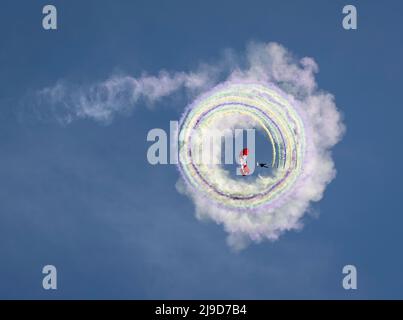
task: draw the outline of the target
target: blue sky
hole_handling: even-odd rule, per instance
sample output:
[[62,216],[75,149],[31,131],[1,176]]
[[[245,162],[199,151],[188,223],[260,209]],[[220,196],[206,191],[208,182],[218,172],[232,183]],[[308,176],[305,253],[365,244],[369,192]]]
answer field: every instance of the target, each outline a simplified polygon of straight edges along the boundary
[[[358,9],[358,30],[346,31],[341,27],[342,7],[351,1],[211,1],[51,1],[58,8],[59,26],[58,31],[44,31],[41,26],[43,1],[1,1],[0,17],[0,298],[78,299],[115,298],[135,299],[182,298],[191,299],[368,298],[403,298],[402,258],[401,251],[403,217],[400,204],[403,154],[401,150],[401,97],[403,43],[401,39],[403,3],[396,1],[352,1]],[[227,47],[242,53],[249,41],[278,42],[300,57],[312,56],[321,68],[317,78],[320,88],[333,93],[347,128],[345,137],[333,150],[338,176],[327,188],[323,200],[313,206],[319,216],[305,215],[303,230],[285,233],[278,241],[253,244],[241,252],[232,252],[225,242],[226,235],[221,226],[197,221],[191,201],[176,191],[177,171],[174,166],[150,166],[147,161],[147,132],[152,128],[169,128],[169,120],[178,119],[187,101],[163,100],[152,110],[140,105],[128,116],[119,116],[108,125],[89,120],[78,120],[64,126],[50,119],[40,119],[27,108],[24,97],[61,79],[75,83],[89,83],[104,79],[114,72],[138,75],[145,71],[152,74],[162,70],[193,70],[200,62],[215,63]],[[358,291],[347,291],[342,288],[342,266],[352,264],[358,268]],[[45,291],[42,287],[42,266],[54,264],[58,271],[58,291]]]

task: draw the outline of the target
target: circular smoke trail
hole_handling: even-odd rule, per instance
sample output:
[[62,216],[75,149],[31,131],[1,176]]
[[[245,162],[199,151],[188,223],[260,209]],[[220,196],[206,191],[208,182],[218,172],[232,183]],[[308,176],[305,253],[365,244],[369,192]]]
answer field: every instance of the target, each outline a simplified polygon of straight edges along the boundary
[[[247,58],[248,66],[244,68],[235,68],[226,81],[198,97],[185,111],[180,122],[179,138],[180,146],[178,167],[182,177],[177,185],[179,191],[191,197],[195,204],[197,216],[202,219],[211,219],[224,226],[229,235],[228,243],[236,249],[242,249],[250,240],[260,241],[266,238],[274,240],[284,231],[302,227],[301,218],[309,209],[311,202],[320,200],[327,184],[335,177],[335,170],[330,151],[331,147],[339,141],[345,130],[331,94],[318,90],[313,74],[319,69],[311,58],[306,58],[296,61],[283,46],[273,43],[265,45],[256,44],[249,46]],[[237,128],[254,128],[263,132],[271,145],[273,174],[267,177],[258,179],[236,179],[218,163],[204,163],[196,160],[193,150],[200,148],[203,142],[203,136],[213,131],[225,136],[226,130]],[[220,159],[221,150],[213,152],[213,158]]]

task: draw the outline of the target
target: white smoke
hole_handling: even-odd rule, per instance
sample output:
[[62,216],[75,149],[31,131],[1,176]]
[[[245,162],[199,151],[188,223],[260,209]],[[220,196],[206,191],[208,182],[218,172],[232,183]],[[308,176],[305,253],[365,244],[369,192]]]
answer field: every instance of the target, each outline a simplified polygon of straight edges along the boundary
[[60,120],[67,123],[78,118],[89,118],[99,121],[110,122],[116,114],[129,114],[141,100],[151,105],[181,89],[193,95],[205,91],[223,80],[230,81],[248,80],[274,84],[298,102],[304,114],[306,128],[309,133],[308,152],[304,173],[293,193],[281,207],[272,212],[261,212],[251,215],[220,208],[202,198],[197,192],[187,189],[182,181],[178,181],[177,189],[191,198],[195,204],[197,218],[205,220],[212,220],[223,225],[229,235],[227,240],[230,246],[236,249],[244,248],[251,240],[258,242],[265,239],[276,240],[284,231],[301,228],[301,218],[309,209],[311,202],[320,200],[328,183],[335,177],[336,172],[330,150],[341,138],[345,130],[340,114],[337,109],[332,95],[318,89],[315,76],[319,69],[313,58],[296,59],[287,49],[276,43],[252,43],[247,48],[245,55],[237,55],[232,52],[216,65],[204,65],[195,72],[178,72],[170,73],[162,70],[157,76],[144,75],[139,77],[123,76],[114,76],[104,81],[84,87],[79,87],[61,82],[37,92],[37,106],[50,105]]
[[[115,75],[105,80],[89,85],[79,86],[60,81],[53,86],[44,88],[36,93],[35,106],[37,113],[41,111],[50,111],[51,116],[63,123],[69,123],[76,119],[83,118],[87,118],[106,123],[110,122],[116,114],[129,114],[141,100],[150,107],[163,98],[169,96],[182,89],[192,95],[196,94],[212,86],[216,77],[216,71],[211,67],[206,66],[204,69],[197,72],[176,72],[170,73],[166,71],[161,71],[157,76],[143,75],[138,77]],[[50,107],[52,110],[45,110]]]
[[[248,47],[246,58],[246,66],[242,67],[236,66],[233,71],[229,74],[228,81],[238,82],[247,80],[274,84],[289,94],[289,100],[297,100],[299,107],[299,112],[303,113],[305,128],[309,136],[307,143],[307,155],[303,172],[292,192],[279,207],[270,211],[265,209],[249,214],[217,206],[212,202],[207,200],[198,193],[191,190],[180,180],[177,184],[177,190],[193,199],[196,209],[197,218],[205,220],[209,219],[223,225],[225,229],[229,234],[227,241],[230,246],[237,250],[244,248],[251,241],[259,242],[265,239],[276,240],[284,231],[302,228],[301,218],[308,210],[312,202],[321,200],[326,187],[334,178],[336,173],[330,150],[341,138],[345,130],[340,114],[337,109],[332,95],[317,89],[315,74],[318,70],[318,66],[313,59],[307,57],[297,60],[283,47],[277,43],[261,44],[254,43]],[[217,178],[225,179],[218,174]]]

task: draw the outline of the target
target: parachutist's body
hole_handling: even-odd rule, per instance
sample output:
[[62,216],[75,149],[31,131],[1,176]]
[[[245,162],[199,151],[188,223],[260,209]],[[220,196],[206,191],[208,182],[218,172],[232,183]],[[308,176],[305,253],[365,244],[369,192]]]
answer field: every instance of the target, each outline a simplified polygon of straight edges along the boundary
[[247,162],[248,150],[249,149],[245,148],[241,151],[239,161],[241,166],[240,169],[240,171],[243,177],[244,176],[249,175],[250,171],[248,165],[247,167]]

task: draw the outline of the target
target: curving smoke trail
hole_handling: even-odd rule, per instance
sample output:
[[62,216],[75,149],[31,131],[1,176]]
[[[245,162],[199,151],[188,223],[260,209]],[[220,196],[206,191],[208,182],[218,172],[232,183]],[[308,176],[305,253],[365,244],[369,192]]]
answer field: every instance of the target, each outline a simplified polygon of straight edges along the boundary
[[251,240],[258,242],[264,239],[276,240],[283,231],[302,228],[301,218],[309,209],[310,203],[321,199],[327,184],[334,178],[336,173],[330,150],[340,139],[344,131],[344,126],[331,94],[317,90],[314,74],[319,70],[316,64],[310,57],[296,61],[283,46],[273,43],[268,44],[253,44],[248,48],[246,68],[237,67],[228,77],[227,81],[203,95],[187,108],[181,122],[180,141],[190,141],[197,130],[210,130],[220,128],[219,124],[226,123],[227,127],[251,125],[265,132],[273,148],[274,176],[253,181],[243,181],[235,180],[219,165],[202,165],[194,163],[188,150],[190,143],[184,143],[181,149],[179,166],[182,178],[177,185],[178,190],[192,198],[195,204],[197,217],[211,219],[222,225],[229,234],[228,242],[234,249],[243,249]]
[[[116,76],[94,84],[83,86],[72,85],[61,81],[54,86],[42,89],[36,95],[36,99],[28,99],[40,116],[51,113],[64,124],[80,118],[89,118],[103,122],[110,122],[116,114],[128,114],[140,103],[152,104],[180,90],[187,92],[186,98],[201,94],[196,100],[187,107],[181,120],[180,137],[183,142],[180,152],[179,168],[181,175],[176,188],[193,200],[198,218],[212,220],[222,225],[229,234],[228,242],[234,249],[241,249],[251,241],[276,240],[283,231],[301,228],[301,217],[308,211],[311,203],[321,199],[327,185],[335,176],[336,172],[330,150],[341,138],[345,129],[335,104],[333,95],[318,89],[315,77],[318,67],[312,58],[295,59],[283,46],[276,43],[252,43],[247,48],[245,56],[227,50],[224,59],[215,65],[202,65],[195,72],[170,72],[162,71],[156,76],[144,75],[140,77]],[[237,127],[253,127],[265,133],[273,148],[274,176],[254,181],[236,181],[220,166],[211,167],[195,164],[188,151],[190,142],[199,143],[193,129],[203,132],[214,129],[223,131]]]

